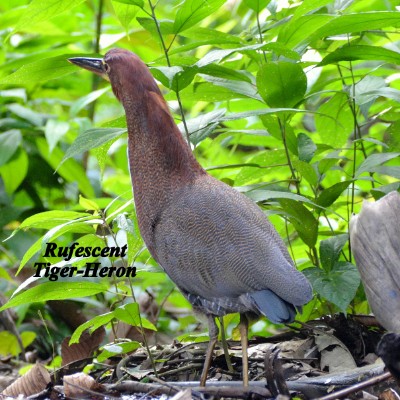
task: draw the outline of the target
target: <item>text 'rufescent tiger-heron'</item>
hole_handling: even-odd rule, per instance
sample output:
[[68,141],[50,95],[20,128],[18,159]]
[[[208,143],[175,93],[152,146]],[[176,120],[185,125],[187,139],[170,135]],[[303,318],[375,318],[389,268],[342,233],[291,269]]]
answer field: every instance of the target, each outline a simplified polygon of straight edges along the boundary
[[214,318],[231,313],[240,313],[240,322],[243,357],[243,384],[248,385],[247,339],[248,317],[264,315],[274,323],[293,322],[297,310],[312,298],[311,286],[303,274],[296,270],[282,239],[257,205],[234,189],[210,176],[196,160],[189,146],[183,138],[155,81],[148,68],[134,53],[120,49],[111,49],[103,59],[77,57],[68,60],[74,64],[97,74],[111,82],[113,92],[125,109],[128,131],[129,160],[137,217],[141,234],[151,254],[197,311],[204,313],[208,318],[210,339],[200,383],[204,386],[219,332]]

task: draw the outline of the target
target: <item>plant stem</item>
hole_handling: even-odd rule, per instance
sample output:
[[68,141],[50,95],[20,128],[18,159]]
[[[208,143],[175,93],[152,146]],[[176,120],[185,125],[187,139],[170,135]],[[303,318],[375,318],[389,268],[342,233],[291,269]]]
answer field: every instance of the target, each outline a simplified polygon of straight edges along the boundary
[[[260,23],[259,18],[259,13],[258,10],[256,14],[257,25],[259,36],[260,42],[262,45],[263,41],[263,37]],[[266,55],[264,50],[262,51],[263,53],[264,61],[267,62],[267,60]]]
[[[149,5],[151,10],[151,15],[156,27],[158,35],[160,39],[163,50],[167,63],[168,67],[171,67],[171,63],[169,57],[169,53],[168,55],[169,48],[167,48],[161,32],[160,26],[155,13],[155,9],[156,5],[153,5],[151,0],[148,0]],[[176,90],[176,95],[179,106],[181,116],[185,131],[186,138],[190,148],[190,137],[185,117],[182,104],[179,93],[179,90]],[[176,36],[175,36],[173,40],[174,40]]]
[[288,164],[289,167],[291,172],[292,179],[294,182],[296,187],[296,191],[300,196],[300,191],[298,183],[298,180],[296,176],[294,168],[292,164],[286,140],[286,130],[285,128],[286,122],[282,123],[280,118],[278,118],[278,121],[282,136],[282,139]]

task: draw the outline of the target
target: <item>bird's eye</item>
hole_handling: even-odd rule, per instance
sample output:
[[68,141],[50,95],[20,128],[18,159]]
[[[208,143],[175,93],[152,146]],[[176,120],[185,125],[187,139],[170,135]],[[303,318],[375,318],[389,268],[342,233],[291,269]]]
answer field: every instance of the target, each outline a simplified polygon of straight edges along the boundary
[[106,63],[104,63],[104,68],[107,73],[109,73],[110,69],[110,66]]

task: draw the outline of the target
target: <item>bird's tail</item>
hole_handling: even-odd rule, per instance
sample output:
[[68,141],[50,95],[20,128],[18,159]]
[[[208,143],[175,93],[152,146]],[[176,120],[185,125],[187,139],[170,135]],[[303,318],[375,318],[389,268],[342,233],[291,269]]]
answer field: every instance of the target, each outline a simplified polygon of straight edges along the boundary
[[[272,291],[268,289],[263,290],[255,292],[248,294],[249,297],[253,305],[259,312],[267,317],[271,321],[275,323],[288,323],[293,322],[296,314],[296,307],[289,303],[284,300]],[[300,311],[299,307],[297,307]]]

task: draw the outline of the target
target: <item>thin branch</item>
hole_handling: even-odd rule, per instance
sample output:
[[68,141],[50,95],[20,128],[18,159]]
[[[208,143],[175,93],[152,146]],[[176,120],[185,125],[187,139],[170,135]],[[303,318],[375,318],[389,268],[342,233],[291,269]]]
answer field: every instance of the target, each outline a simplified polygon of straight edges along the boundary
[[[156,27],[158,35],[160,39],[163,50],[167,63],[168,67],[171,67],[171,64],[168,53],[169,49],[172,44],[167,48],[161,31],[160,26],[155,13],[156,4],[153,5],[151,0],[148,0],[149,5],[151,10],[151,15]],[[190,137],[184,113],[182,104],[179,93],[179,89],[175,91],[179,107],[181,116],[185,131],[186,138],[190,148]],[[173,39],[175,40],[176,35]]]

